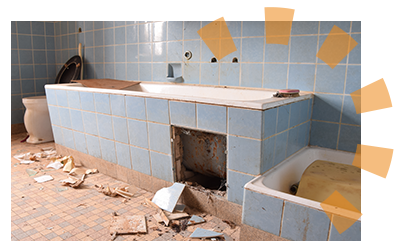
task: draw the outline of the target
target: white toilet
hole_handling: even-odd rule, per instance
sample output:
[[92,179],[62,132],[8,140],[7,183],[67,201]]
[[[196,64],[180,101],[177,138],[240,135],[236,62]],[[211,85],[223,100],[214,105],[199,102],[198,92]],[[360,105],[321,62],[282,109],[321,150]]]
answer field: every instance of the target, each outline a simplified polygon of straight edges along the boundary
[[50,118],[47,103],[46,96],[33,96],[21,99],[26,109],[24,117],[24,123],[29,136],[26,142],[35,144],[53,141],[53,136]]

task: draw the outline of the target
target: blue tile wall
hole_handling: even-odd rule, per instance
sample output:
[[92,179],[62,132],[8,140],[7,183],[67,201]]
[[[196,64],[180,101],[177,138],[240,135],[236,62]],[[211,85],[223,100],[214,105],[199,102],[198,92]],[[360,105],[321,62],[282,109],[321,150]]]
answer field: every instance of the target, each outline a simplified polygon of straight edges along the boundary
[[226,112],[227,108],[225,107],[211,105],[201,104],[197,104],[197,114],[198,128],[201,129],[214,131],[218,132],[225,133],[227,132],[226,117]]
[[151,151],[150,153],[151,157],[152,175],[153,176],[160,179],[171,182],[175,181],[174,180],[172,165],[172,159],[171,155],[166,155]]
[[253,110],[234,108],[228,108],[228,133],[230,134],[242,136],[249,137],[257,139],[261,139],[262,135],[262,112]]
[[130,145],[131,163],[132,169],[139,172],[149,175],[151,175],[150,160],[149,151],[147,150],[131,146]]
[[102,154],[102,159],[113,163],[117,163],[116,158],[116,154],[115,145],[114,141],[109,140],[101,138],[100,139],[100,146]]
[[128,126],[129,140],[129,144],[140,147],[144,148],[148,148],[148,134],[147,123],[143,121],[128,119]]
[[196,108],[194,103],[179,102],[171,101],[169,102],[170,108],[171,124],[188,127],[196,127]]
[[146,102],[147,118],[148,121],[152,121],[162,123],[169,124],[169,123],[168,100],[150,98],[146,98]]
[[228,185],[227,192],[227,200],[238,204],[242,204],[243,202],[244,185],[248,182],[255,178],[254,176],[241,173],[233,171],[228,171],[227,176],[227,182],[232,184]]

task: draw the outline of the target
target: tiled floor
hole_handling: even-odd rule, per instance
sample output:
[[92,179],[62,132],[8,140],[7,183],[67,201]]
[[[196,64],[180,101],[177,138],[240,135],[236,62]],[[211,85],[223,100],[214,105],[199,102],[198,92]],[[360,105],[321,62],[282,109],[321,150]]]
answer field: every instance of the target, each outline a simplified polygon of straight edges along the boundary
[[[34,145],[20,142],[26,134],[12,135],[11,146],[11,240],[16,241],[60,241],[64,240],[71,241],[109,241],[111,238],[109,230],[109,221],[113,210],[119,215],[145,215],[147,223],[147,234],[118,235],[115,241],[189,241],[194,239],[188,237],[198,227],[224,233],[225,240],[239,240],[240,227],[231,228],[228,224],[214,216],[195,212],[189,208],[186,212],[204,216],[205,223],[190,226],[184,231],[177,233],[169,227],[157,223],[153,216],[157,210],[144,204],[144,197],[151,199],[155,194],[139,189],[131,199],[124,202],[124,197],[110,197],[98,192],[94,187],[95,184],[109,185],[113,187],[126,186],[127,184],[100,173],[89,175],[78,189],[62,186],[59,181],[67,178],[67,172],[46,167],[51,160],[44,159],[28,165],[18,164],[18,160],[13,158],[14,155],[28,152],[39,153],[41,148],[54,146],[54,143],[46,143]],[[45,174],[51,175],[54,179],[43,183],[37,183],[34,178]],[[29,176],[25,169],[31,169],[38,172],[35,176]],[[85,166],[91,168],[96,166]]]

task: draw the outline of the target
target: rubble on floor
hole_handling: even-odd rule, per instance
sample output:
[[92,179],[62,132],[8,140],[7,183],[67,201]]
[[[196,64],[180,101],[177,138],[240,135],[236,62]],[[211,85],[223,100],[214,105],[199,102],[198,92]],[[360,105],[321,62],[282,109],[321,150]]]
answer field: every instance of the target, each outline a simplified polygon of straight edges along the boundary
[[[204,240],[238,240],[238,228],[232,229],[233,223],[221,220],[213,216],[198,212],[194,209],[178,203],[183,190],[187,185],[179,183],[175,183],[171,186],[160,190],[151,196],[147,195],[140,199],[145,202],[140,203],[137,199],[146,192],[132,185],[122,184],[118,181],[114,184],[105,181],[106,185],[101,184],[104,177],[87,177],[100,172],[95,168],[89,169],[76,163],[73,157],[57,155],[56,151],[52,148],[44,148],[38,153],[33,153],[22,150],[12,157],[18,160],[20,164],[12,164],[14,172],[20,167],[34,180],[42,185],[35,188],[36,192],[44,192],[47,188],[59,193],[60,197],[71,192],[76,192],[82,199],[73,207],[85,209],[92,206],[85,203],[85,190],[95,190],[109,197],[101,200],[110,199],[111,203],[120,204],[114,209],[120,209],[123,214],[117,215],[113,214],[110,219],[105,221],[103,225],[107,225],[108,233],[108,239],[117,240],[125,239],[134,240],[177,240],[181,241]],[[123,209],[136,203],[143,208],[132,211]],[[207,190],[199,185],[193,187],[205,191]],[[25,161],[33,161],[28,165],[21,165]],[[224,194],[219,191],[212,190],[214,194]],[[202,234],[207,230],[212,237]],[[47,227],[46,231],[53,230],[53,226]],[[52,171],[54,178],[47,173]],[[63,174],[67,179],[60,178]],[[19,198],[24,199],[24,194]],[[237,236],[232,237],[233,233]],[[58,182],[49,182],[53,180]],[[55,215],[51,213],[50,217]]]

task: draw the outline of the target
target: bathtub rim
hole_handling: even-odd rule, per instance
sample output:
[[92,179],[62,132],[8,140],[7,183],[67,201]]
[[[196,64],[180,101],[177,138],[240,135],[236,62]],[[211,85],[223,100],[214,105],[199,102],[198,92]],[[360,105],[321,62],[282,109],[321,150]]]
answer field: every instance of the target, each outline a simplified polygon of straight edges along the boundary
[[[85,87],[78,83],[65,83],[61,84],[46,84],[44,89],[55,89],[87,92],[119,95],[163,99],[174,101],[188,102],[221,106],[243,108],[257,110],[265,110],[274,108],[288,104],[310,99],[315,95],[311,92],[307,91],[301,91],[299,97],[285,98],[279,98],[279,101],[273,97],[261,100],[249,101],[225,100],[221,99],[198,97],[189,97],[182,95],[178,95],[158,93],[154,93],[126,90],[106,89]],[[236,86],[235,87],[229,86],[189,84],[175,83],[163,82],[143,81],[139,84],[153,84],[172,85],[186,87],[192,87],[190,86],[199,87],[211,88],[245,90],[273,92],[277,92],[277,89],[256,88],[247,88]]]
[[[281,191],[275,190],[264,185],[262,181],[265,176],[266,175],[270,174],[275,170],[303,152],[308,149],[321,149],[331,151],[341,151],[337,150],[315,146],[306,146],[275,166],[264,173],[256,177],[244,185],[244,189],[264,195],[279,199],[300,205],[319,210],[319,211],[326,212],[321,206],[319,202],[308,199],[290,194]],[[349,210],[332,206],[325,204],[326,208],[329,209],[330,214],[351,218],[353,218],[358,214]],[[361,221],[362,216],[356,221]],[[341,152],[347,152],[346,150]]]

